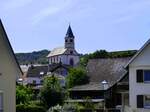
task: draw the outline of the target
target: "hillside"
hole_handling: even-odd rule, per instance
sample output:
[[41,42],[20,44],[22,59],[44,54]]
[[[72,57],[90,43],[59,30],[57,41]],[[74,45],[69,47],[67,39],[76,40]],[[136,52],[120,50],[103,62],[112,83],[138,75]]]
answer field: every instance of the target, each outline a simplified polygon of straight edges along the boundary
[[46,50],[42,50],[40,51],[36,51],[29,53],[16,53],[16,56],[18,60],[19,64],[32,64],[30,63],[39,64],[47,64],[48,62],[47,58],[46,57],[49,53],[51,51]]
[[[98,50],[92,53],[86,54],[82,54],[80,57],[80,64],[84,66],[86,66],[89,59],[93,59],[106,58],[111,58],[126,57],[131,57],[138,51],[136,50],[132,50],[122,51],[108,52],[105,50]],[[48,61],[46,57],[48,55],[50,51],[46,50],[42,50],[40,51],[36,51],[29,53],[16,53],[16,56],[20,64],[32,64],[30,63],[37,64],[48,64]]]
[[134,55],[136,55],[134,54],[138,51],[136,50],[132,50],[120,51],[108,52],[105,50],[98,50],[94,52],[93,53],[85,54],[80,57],[80,63],[82,66],[86,66],[89,60],[89,59],[93,59],[108,58],[115,58],[128,57],[132,57]]

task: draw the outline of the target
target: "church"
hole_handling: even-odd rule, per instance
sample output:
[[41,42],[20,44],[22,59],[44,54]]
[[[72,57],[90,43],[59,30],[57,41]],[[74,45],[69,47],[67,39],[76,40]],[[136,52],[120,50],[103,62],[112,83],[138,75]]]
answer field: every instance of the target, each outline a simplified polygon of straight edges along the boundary
[[50,52],[48,56],[47,56],[49,61],[49,65],[61,63],[63,65],[68,65],[73,67],[77,66],[77,65],[79,62],[79,55],[75,48],[75,37],[73,33],[70,25],[69,25],[66,35],[64,39],[65,40],[64,43],[64,47],[61,47],[55,48]]
[[33,65],[29,67],[27,73],[26,72],[26,77],[24,79],[24,84],[31,85],[35,87],[35,89],[39,90],[40,86],[38,85],[42,85],[43,79],[43,77],[46,75],[50,75],[48,76],[54,75],[59,79],[62,86],[65,86],[65,79],[68,74],[68,71],[70,68],[78,66],[79,60],[79,55],[75,49],[75,37],[73,33],[70,24],[67,31],[67,32],[64,39],[64,47],[61,47],[55,48],[49,53],[47,57],[49,62],[48,67],[47,65],[35,66]]

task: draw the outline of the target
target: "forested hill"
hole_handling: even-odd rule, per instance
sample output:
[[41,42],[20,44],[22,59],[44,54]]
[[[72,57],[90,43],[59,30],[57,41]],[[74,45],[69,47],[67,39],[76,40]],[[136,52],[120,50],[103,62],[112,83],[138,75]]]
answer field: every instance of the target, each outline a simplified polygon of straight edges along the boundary
[[16,57],[17,57],[19,63],[22,64],[32,64],[30,63],[37,64],[47,64],[48,62],[47,58],[45,57],[51,52],[47,50],[42,50],[40,51],[34,51],[30,53],[16,53]]
[[[107,58],[111,58],[126,57],[130,57],[128,56],[132,57],[137,51],[138,50],[132,50],[122,51],[108,52],[105,50],[98,50],[92,53],[86,54],[84,54],[80,55],[80,64],[86,66],[87,63],[89,59]],[[20,64],[32,64],[30,63],[37,64],[48,64],[48,61],[46,57],[50,52],[51,51],[46,50],[42,50],[40,51],[36,51],[29,53],[16,53],[16,56]]]
[[138,51],[136,50],[132,50],[120,51],[108,52],[105,50],[98,50],[94,52],[93,53],[85,54],[80,57],[80,63],[82,66],[86,66],[88,62],[89,59],[93,59],[106,58],[113,58],[128,57],[132,57],[134,55],[136,55],[134,54]]

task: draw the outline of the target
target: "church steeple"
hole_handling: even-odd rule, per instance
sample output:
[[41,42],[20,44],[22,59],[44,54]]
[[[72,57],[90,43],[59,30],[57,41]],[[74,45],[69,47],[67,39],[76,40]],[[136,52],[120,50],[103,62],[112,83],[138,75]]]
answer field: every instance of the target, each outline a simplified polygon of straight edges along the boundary
[[65,38],[65,48],[69,48],[74,49],[74,36],[70,25],[69,25]]
[[66,38],[69,37],[67,38],[74,37],[72,30],[70,25],[69,26],[66,34]]

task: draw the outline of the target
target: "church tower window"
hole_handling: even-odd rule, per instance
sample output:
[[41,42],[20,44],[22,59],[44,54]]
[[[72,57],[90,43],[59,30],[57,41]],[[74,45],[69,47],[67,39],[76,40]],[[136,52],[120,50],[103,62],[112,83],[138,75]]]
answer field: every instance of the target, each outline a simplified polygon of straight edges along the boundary
[[73,42],[73,39],[70,39],[70,42]]
[[73,54],[73,51],[70,51],[70,54]]

